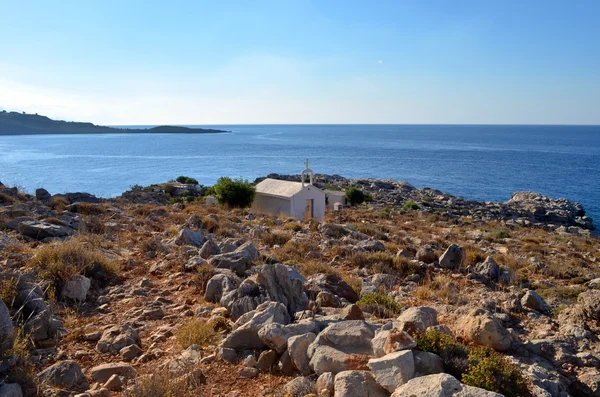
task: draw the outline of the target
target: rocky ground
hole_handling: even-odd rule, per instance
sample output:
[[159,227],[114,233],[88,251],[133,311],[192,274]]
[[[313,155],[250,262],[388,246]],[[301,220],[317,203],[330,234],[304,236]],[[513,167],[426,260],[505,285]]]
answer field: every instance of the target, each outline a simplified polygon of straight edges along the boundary
[[[168,205],[159,191],[138,189],[113,200],[101,200],[83,193],[52,196],[40,188],[34,197],[0,186],[0,361],[0,396],[308,396],[498,396],[493,390],[507,396],[599,396],[600,388],[598,325],[600,318],[600,243],[590,232],[594,226],[579,204],[529,193],[515,194],[509,203],[477,203],[399,182],[319,176],[316,184],[336,188],[358,185],[373,194],[374,202],[327,215],[325,222],[302,223],[289,219],[195,203]],[[408,200],[417,203],[418,209],[403,208]]]

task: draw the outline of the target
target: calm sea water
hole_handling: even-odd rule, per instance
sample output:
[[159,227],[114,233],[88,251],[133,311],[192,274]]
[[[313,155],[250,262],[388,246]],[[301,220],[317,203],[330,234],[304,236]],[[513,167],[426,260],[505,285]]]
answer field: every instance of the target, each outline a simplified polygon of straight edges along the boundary
[[338,174],[348,177],[371,177],[404,180],[418,187],[427,186],[466,198],[487,201],[506,201],[514,191],[536,191],[555,198],[563,197],[583,203],[589,214],[600,224],[600,126],[512,126],[374,125],[237,125],[233,126],[204,126],[232,130],[227,134],[185,135],[177,134],[47,136],[0,136],[0,181],[8,185],[17,185],[31,191],[40,186],[52,192],[83,191],[106,197],[118,195],[134,184],[146,185],[165,181],[183,175],[195,177],[202,184],[212,184],[221,176],[243,177],[251,179],[271,173],[299,173],[304,167],[304,161],[308,156],[312,168],[316,173]]

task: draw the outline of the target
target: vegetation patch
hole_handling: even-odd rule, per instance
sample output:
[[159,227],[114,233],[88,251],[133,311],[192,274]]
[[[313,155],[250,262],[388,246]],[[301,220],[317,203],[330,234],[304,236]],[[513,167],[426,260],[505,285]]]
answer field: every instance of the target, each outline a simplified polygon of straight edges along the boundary
[[404,202],[403,207],[404,209],[409,210],[419,210],[420,208],[420,206],[415,202],[411,200],[408,200]]
[[198,183],[199,182],[195,179],[190,177],[184,176],[180,176],[176,178],[176,181],[183,184],[192,184],[197,185]]
[[16,277],[8,277],[0,282],[0,299],[5,303],[8,308],[12,307],[15,298],[17,294],[17,288],[19,281]]
[[261,237],[261,241],[271,247],[275,245],[282,246],[291,240],[292,236],[287,233],[277,232],[265,232]]
[[219,203],[226,205],[233,208],[243,208],[248,207],[253,203],[255,195],[256,187],[246,180],[241,178],[237,179],[233,179],[228,177],[221,177],[213,187],[216,196]]
[[194,344],[200,347],[207,345],[213,341],[216,335],[216,333],[213,324],[204,320],[205,319],[194,318],[180,326],[176,333],[176,339],[180,346],[185,349]]
[[397,316],[402,310],[401,306],[389,296],[385,294],[377,292],[370,292],[361,297],[357,303],[361,310],[375,315],[382,318],[388,318]]
[[67,282],[75,276],[81,274],[89,276],[101,270],[110,277],[115,278],[118,274],[120,268],[117,262],[107,259],[101,252],[87,244],[81,242],[76,239],[69,240],[50,245],[44,245],[39,248],[31,261],[31,265],[37,269],[41,278],[52,281],[56,287]]
[[507,357],[488,348],[476,347],[470,347],[458,341],[452,336],[436,330],[429,330],[414,335],[417,344],[417,348],[423,351],[433,353],[441,357],[449,373],[461,380],[465,384],[500,393],[508,397],[528,397],[532,395],[529,389],[528,384],[518,367],[510,362]]

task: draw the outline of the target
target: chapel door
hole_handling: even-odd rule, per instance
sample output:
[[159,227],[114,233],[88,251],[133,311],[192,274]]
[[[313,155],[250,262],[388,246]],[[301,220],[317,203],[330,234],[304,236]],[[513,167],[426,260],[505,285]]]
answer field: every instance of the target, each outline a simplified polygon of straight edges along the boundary
[[307,221],[313,219],[314,215],[314,199],[309,199],[305,200],[305,209],[304,220]]

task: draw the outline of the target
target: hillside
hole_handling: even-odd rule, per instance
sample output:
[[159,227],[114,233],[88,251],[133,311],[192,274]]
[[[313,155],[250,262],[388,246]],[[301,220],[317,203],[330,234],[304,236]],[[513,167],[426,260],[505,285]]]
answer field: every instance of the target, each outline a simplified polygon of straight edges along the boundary
[[192,128],[173,126],[162,126],[146,129],[129,129],[100,126],[91,123],[83,122],[69,122],[51,119],[42,115],[2,111],[0,114],[0,135],[20,135],[43,134],[82,134],[135,133],[221,133],[226,131],[214,129]]
[[[103,200],[83,192],[53,196],[41,188],[32,196],[0,185],[0,359],[1,396],[16,388],[25,396],[50,395],[161,397],[171,396],[326,397],[437,395],[458,396],[598,396],[600,348],[600,241],[584,227],[583,209],[574,203],[521,193],[497,208],[486,208],[441,194],[428,196],[429,190],[414,190],[404,184],[370,180],[374,202],[327,214],[325,221],[304,223],[288,218],[206,204],[201,198],[168,206],[167,185],[135,188],[118,198]],[[415,199],[415,206],[404,206],[400,195]],[[524,218],[533,196],[536,210]],[[344,185],[349,180],[339,177],[335,182]]]

